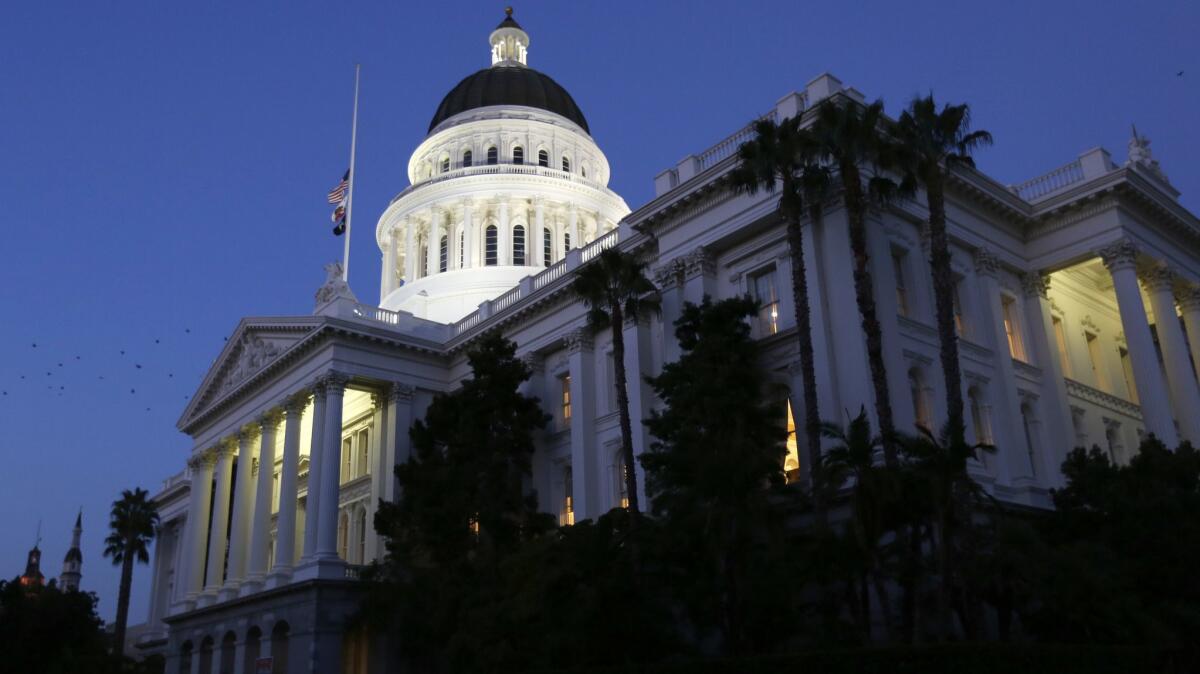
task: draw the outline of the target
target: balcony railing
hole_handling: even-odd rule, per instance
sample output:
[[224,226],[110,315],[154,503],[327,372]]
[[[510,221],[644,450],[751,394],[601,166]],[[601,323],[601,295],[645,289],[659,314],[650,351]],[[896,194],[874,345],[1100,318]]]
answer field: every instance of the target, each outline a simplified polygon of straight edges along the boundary
[[[725,159],[737,153],[741,145],[755,136],[754,121],[730,136],[710,147],[698,156],[701,170],[705,170]],[[777,122],[777,111],[773,110],[759,119],[769,119]]]
[[1085,179],[1084,169],[1081,161],[1076,160],[1059,168],[1010,188],[1016,194],[1027,201],[1034,201]]

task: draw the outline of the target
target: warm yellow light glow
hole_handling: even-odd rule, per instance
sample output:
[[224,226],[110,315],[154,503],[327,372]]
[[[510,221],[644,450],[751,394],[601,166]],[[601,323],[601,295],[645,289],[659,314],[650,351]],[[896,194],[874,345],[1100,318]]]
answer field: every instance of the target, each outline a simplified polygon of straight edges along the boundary
[[784,463],[784,470],[786,479],[788,483],[794,482],[800,480],[800,462],[799,458],[796,428],[794,417],[790,400],[786,404],[786,420],[787,438],[786,442],[787,452]]

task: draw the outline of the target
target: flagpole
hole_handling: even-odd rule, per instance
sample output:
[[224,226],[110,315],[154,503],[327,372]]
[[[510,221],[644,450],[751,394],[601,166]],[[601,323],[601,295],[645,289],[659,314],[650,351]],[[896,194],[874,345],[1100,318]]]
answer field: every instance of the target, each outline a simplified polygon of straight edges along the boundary
[[347,201],[346,206],[346,220],[343,267],[343,281],[348,282],[349,261],[351,233],[351,223],[355,169],[355,156],[359,86],[360,63],[355,66],[355,87],[352,126],[352,136],[350,154]]

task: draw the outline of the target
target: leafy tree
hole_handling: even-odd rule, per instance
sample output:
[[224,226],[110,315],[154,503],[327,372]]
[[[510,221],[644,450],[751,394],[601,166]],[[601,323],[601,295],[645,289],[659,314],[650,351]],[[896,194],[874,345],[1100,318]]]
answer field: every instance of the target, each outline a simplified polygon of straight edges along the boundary
[[113,502],[110,517],[110,534],[105,540],[104,556],[111,558],[114,565],[121,565],[121,576],[115,625],[113,651],[123,656],[134,561],[149,564],[149,546],[156,534],[159,518],[156,508],[148,499],[148,491],[137,487],[134,491],[124,490],[120,499]]
[[538,512],[536,494],[528,488],[534,433],[549,421],[536,400],[518,392],[519,385],[531,376],[528,367],[515,357],[515,344],[494,333],[484,337],[467,355],[474,376],[452,392],[435,397],[423,420],[416,421],[411,431],[414,454],[407,464],[395,468],[402,494],[397,503],[381,502],[375,518],[375,529],[386,538],[387,558],[372,574],[378,585],[368,602],[368,619],[378,625],[394,625],[406,658],[420,663],[425,671],[443,670],[461,652],[472,652],[477,646],[456,640],[460,625],[469,622],[479,609],[491,605],[495,594],[502,591],[500,568],[507,557],[554,526],[552,516]]
[[935,298],[937,327],[940,345],[940,358],[946,392],[949,430],[952,438],[965,433],[965,421],[954,307],[956,290],[946,225],[945,192],[947,174],[955,164],[974,166],[971,152],[992,142],[991,134],[986,131],[970,131],[970,113],[968,105],[944,105],[939,112],[931,94],[913,99],[893,128],[901,147],[901,157],[908,179],[925,188],[928,212],[931,272]]
[[883,102],[878,101],[866,106],[840,97],[823,101],[816,110],[816,118],[809,130],[816,143],[815,157],[832,165],[837,171],[837,177],[847,214],[849,235],[854,267],[854,287],[867,347],[869,365],[875,397],[875,406],[881,433],[885,458],[893,466],[898,458],[894,442],[895,427],[882,348],[882,337],[870,271],[866,227],[867,208],[873,202],[883,202],[900,195],[899,186],[876,169],[893,162],[894,149],[881,132],[883,117]]
[[[776,405],[768,401],[756,343],[751,338],[747,317],[754,315],[756,304],[747,297],[713,302],[706,298],[701,305],[686,304],[674,326],[683,354],[677,362],[665,364],[659,376],[647,379],[665,406],[645,422],[655,439],[642,457],[652,509],[670,540],[686,599],[693,607],[693,618],[699,626],[714,626],[727,652],[740,653],[758,649],[775,641],[782,623],[775,614],[769,622],[758,619],[771,613],[771,603],[779,607],[778,594],[791,583],[775,575],[780,584],[772,586],[762,582],[771,575],[770,546],[783,532],[773,527],[767,486],[782,484],[785,431]],[[762,592],[770,592],[775,601],[767,603]]]
[[632,254],[622,252],[614,247],[603,251],[578,271],[572,286],[573,292],[589,309],[588,320],[592,329],[599,330],[607,328],[611,330],[617,399],[622,442],[622,455],[630,512],[636,516],[640,511],[632,439],[632,423],[630,417],[625,359],[624,324],[626,320],[635,324],[658,310],[659,304],[655,286],[645,275],[645,263]]
[[[791,265],[791,276],[804,401],[805,431],[811,482],[815,484],[821,483],[821,434],[812,342],[811,312],[801,222],[807,210],[812,226],[820,221],[824,200],[830,192],[831,175],[828,167],[814,160],[815,142],[800,125],[800,116],[783,119],[778,125],[771,119],[758,120],[754,125],[755,137],[738,148],[739,164],[730,174],[730,183],[733,189],[754,194],[760,189],[773,193],[778,185],[780,193],[779,211],[786,224]],[[820,490],[813,490],[814,505],[818,522],[825,523],[827,510]]]
[[76,672],[99,672],[116,671],[118,660],[107,653],[108,644],[101,621],[95,610],[97,600],[95,594],[79,592],[61,592],[52,584],[46,587],[31,588],[23,587],[17,578],[10,582],[0,581],[0,671],[23,672],[39,672],[47,674],[72,674]]

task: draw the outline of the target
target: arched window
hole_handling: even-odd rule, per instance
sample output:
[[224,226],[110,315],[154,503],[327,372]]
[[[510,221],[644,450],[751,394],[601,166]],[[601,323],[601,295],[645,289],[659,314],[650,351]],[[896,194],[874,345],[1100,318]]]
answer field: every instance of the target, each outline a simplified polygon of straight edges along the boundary
[[178,674],[191,674],[192,670],[193,645],[191,641],[185,641],[181,647]]
[[525,228],[521,225],[516,225],[513,230],[513,252],[512,265],[519,266],[525,265]]
[[290,628],[287,622],[281,621],[275,625],[272,631],[271,638],[272,674],[286,674],[288,671],[288,652]]
[[448,259],[448,237],[444,235],[440,237],[439,250],[439,271],[443,272],[447,271]]
[[442,158],[440,166],[441,168],[441,172],[445,173],[449,172],[450,168],[450,160],[448,156]]
[[538,150],[538,166],[543,167],[549,167],[549,157],[547,151],[543,150]]
[[522,146],[517,146],[513,148],[512,156],[513,163],[519,165],[524,163],[524,152]]
[[213,659],[214,641],[211,636],[206,636],[201,643],[199,651],[199,667],[198,671],[203,672],[211,672]]
[[570,161],[568,157],[564,156],[562,158],[562,170],[565,172],[570,172],[571,168]]
[[552,236],[551,231],[547,228],[543,228],[543,262],[544,266],[548,266],[551,264],[552,250]]
[[242,664],[242,672],[251,673],[255,671],[256,662],[259,658],[261,653],[261,643],[262,631],[256,626],[249,628],[246,634]]
[[463,152],[462,157],[462,164],[463,168],[472,166],[472,151],[468,149]]
[[581,176],[585,178],[587,177],[587,170],[586,166],[581,166]]
[[571,239],[570,232],[564,232],[563,237],[563,254],[564,258],[569,251],[571,247]]
[[485,266],[493,266],[497,265],[497,229],[495,225],[488,225],[485,231]]
[[487,149],[486,158],[486,163],[489,165],[494,165],[498,163],[498,155],[496,147],[492,146]]
[[236,660],[236,647],[237,637],[235,633],[231,631],[225,634],[220,645],[220,672],[233,672]]

